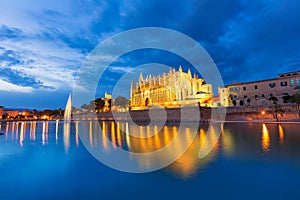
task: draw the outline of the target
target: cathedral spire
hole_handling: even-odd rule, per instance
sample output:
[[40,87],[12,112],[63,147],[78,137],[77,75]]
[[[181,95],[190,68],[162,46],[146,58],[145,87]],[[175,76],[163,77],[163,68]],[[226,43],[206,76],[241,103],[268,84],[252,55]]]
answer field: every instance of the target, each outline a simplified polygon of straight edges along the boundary
[[180,64],[179,69],[179,70],[177,71],[182,72],[182,66]]
[[198,77],[196,73],[194,73],[194,79],[198,79]]
[[130,94],[131,96],[132,97],[134,90],[134,85],[135,87],[134,83],[134,80],[132,78],[131,87],[130,93],[132,94]]
[[187,74],[188,74],[188,78],[191,79],[192,77],[190,68],[189,67]]
[[132,79],[130,91],[130,98],[132,102],[132,105],[134,105],[134,97],[135,87],[134,80]]
[[141,71],[140,73],[139,82],[142,82],[143,80],[143,76]]

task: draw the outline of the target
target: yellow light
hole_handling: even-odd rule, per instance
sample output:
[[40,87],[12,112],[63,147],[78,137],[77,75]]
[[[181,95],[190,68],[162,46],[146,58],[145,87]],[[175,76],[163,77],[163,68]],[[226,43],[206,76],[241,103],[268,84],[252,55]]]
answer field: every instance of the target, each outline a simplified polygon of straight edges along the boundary
[[261,112],[262,115],[265,115],[265,111],[263,109]]
[[282,144],[284,139],[284,131],[283,127],[279,124],[278,126],[279,134],[280,144]]
[[264,152],[269,152],[270,150],[270,139],[269,132],[266,126],[266,124],[263,124],[262,127],[262,148]]

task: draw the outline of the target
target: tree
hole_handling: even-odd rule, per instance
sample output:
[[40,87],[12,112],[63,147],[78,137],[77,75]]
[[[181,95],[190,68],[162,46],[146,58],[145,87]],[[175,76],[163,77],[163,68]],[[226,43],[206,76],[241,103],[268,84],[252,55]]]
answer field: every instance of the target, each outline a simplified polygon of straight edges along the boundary
[[277,104],[275,104],[272,108],[273,116],[276,120],[278,123],[279,119],[279,115],[282,116],[283,116],[283,115],[285,111],[281,105]]
[[94,104],[94,107],[97,113],[102,112],[105,105],[105,101],[101,98],[97,98],[95,101],[91,101],[90,104]]
[[109,99],[108,102],[108,110],[111,111],[112,103],[112,99]]
[[128,101],[125,97],[121,96],[120,96],[116,98],[114,104],[116,106],[118,106],[122,108],[126,108],[128,105]]
[[89,110],[90,107],[88,106],[90,105],[84,104],[80,107],[85,110]]
[[300,93],[296,93],[292,95],[289,101],[290,102],[296,105],[298,112],[299,120],[300,118]]
[[39,119],[41,115],[41,114],[38,110],[34,109],[33,111],[33,115],[37,117],[37,119]]
[[79,108],[77,108],[73,106],[71,107],[72,113],[79,113],[83,111]]

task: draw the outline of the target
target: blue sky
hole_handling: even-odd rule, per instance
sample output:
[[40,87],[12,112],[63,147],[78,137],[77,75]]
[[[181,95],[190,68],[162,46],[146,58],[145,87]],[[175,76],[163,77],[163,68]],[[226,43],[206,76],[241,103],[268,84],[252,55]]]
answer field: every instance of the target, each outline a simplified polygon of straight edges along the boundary
[[[191,37],[204,47],[216,63],[226,84],[236,81],[248,81],[276,77],[278,73],[289,71],[299,70],[300,56],[300,15],[299,11],[300,1],[285,0],[280,1],[272,0],[261,1],[229,0],[224,1],[216,0],[192,0],[188,1],[176,0],[119,1],[63,0],[44,1],[36,0],[1,0],[0,7],[0,104],[6,107],[47,108],[55,108],[64,107],[68,95],[72,88],[77,71],[87,54],[102,41],[113,35],[129,29],[148,26],[169,28],[183,33]],[[98,95],[103,95],[105,91],[112,92],[115,83],[124,73],[141,64],[157,62],[170,66],[184,65],[184,69],[189,65],[183,61],[163,52],[149,50],[144,52],[134,52],[115,62],[100,81]]]

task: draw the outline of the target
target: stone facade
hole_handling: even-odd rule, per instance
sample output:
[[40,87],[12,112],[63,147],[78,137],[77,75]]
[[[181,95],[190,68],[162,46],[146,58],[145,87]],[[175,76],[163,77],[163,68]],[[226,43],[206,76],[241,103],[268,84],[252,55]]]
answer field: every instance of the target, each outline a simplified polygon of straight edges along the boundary
[[4,111],[3,109],[3,114],[7,115],[7,118],[12,117],[13,118],[17,116],[20,112],[17,110],[11,110],[5,109]]
[[2,119],[2,115],[4,114],[3,111],[3,106],[0,106],[0,119]]
[[187,73],[182,71],[182,67],[180,66],[177,72],[175,69],[170,69],[169,73],[157,76],[148,75],[144,80],[142,73],[140,75],[138,83],[135,85],[134,81],[132,81],[131,88],[130,103],[131,101],[131,109],[144,109],[148,108],[152,106],[173,107],[178,107],[182,105],[194,105],[199,103],[203,106],[211,106],[212,90],[212,85],[206,83],[203,79],[199,78],[195,73],[192,78],[190,68]]
[[300,91],[300,71],[296,71],[298,72],[293,72],[281,74],[278,75],[278,78],[264,80],[244,83],[233,83],[227,86],[218,89],[220,105],[225,106],[269,106],[274,105],[274,102],[282,105],[285,104],[284,97],[288,95],[292,95]]

